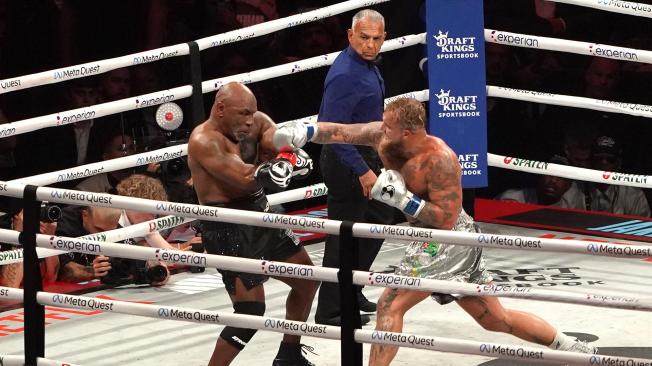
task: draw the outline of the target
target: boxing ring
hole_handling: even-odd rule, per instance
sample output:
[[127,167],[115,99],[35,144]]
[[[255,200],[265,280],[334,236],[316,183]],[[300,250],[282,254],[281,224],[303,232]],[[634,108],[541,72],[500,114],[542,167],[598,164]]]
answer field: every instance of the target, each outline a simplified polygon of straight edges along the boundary
[[[566,324],[586,331],[599,324],[602,336],[614,343],[624,338],[650,346],[652,298],[644,280],[652,277],[652,270],[643,259],[652,257],[651,245],[633,242],[615,244],[589,240],[567,240],[542,238],[495,227],[482,234],[356,223],[345,223],[326,219],[244,211],[51,188],[45,185],[188,155],[185,144],[146,153],[0,183],[0,194],[29,200],[130,209],[170,216],[122,229],[81,238],[62,238],[36,234],[34,247],[25,242],[30,236],[9,230],[0,230],[1,242],[25,245],[25,249],[1,253],[0,265],[25,260],[26,272],[30,260],[35,269],[37,259],[68,251],[140,259],[159,259],[173,263],[338,283],[337,269],[131,246],[111,242],[200,219],[306,231],[339,235],[346,229],[350,236],[387,239],[375,272],[343,270],[353,284],[370,286],[378,295],[384,286],[440,292],[503,297],[507,306],[519,308],[533,307],[565,331]],[[328,350],[339,349],[341,337],[360,343],[376,343],[441,352],[434,356],[429,352],[411,353],[407,364],[436,359],[435,364],[467,364],[448,353],[467,354],[471,365],[494,358],[513,360],[521,365],[536,362],[588,365],[651,365],[650,352],[641,357],[613,353],[592,355],[550,350],[521,342],[510,336],[485,332],[452,307],[441,307],[427,300],[412,311],[415,317],[406,319],[406,329],[419,329],[419,333],[394,333],[283,320],[281,308],[282,288],[273,281],[267,284],[270,315],[262,317],[232,314],[228,297],[205,293],[188,297],[158,289],[137,288],[105,290],[93,297],[37,292],[28,286],[27,273],[25,290],[0,287],[0,299],[21,301],[32,295],[37,303],[46,307],[48,332],[57,332],[57,321],[66,318],[67,334],[60,333],[46,351],[54,359],[38,358],[38,365],[116,364],[110,357],[112,341],[124,346],[122,329],[130,329],[125,339],[133,341],[134,351],[145,345],[161,351],[146,356],[113,355],[123,363],[187,362],[189,357],[200,364],[211,351],[192,344],[201,341],[211,346],[217,335],[216,325],[246,327],[274,332],[261,332],[236,360],[234,364],[254,363],[270,353],[260,347],[271,344],[275,332],[314,337],[309,343],[325,350],[317,364],[339,364]],[[562,291],[539,286],[476,285],[398,276],[382,272],[383,266],[394,265],[402,247],[398,241],[426,239],[484,248],[490,264],[507,263],[522,270],[519,275],[541,274],[552,283],[559,279],[573,284],[584,275],[587,279]],[[384,1],[347,1],[340,4],[176,46],[6,80],[6,92],[85,76],[80,70],[93,69],[97,73],[174,56],[197,55],[197,51],[262,35]],[[304,60],[112,102],[1,125],[1,138],[168,102],[216,90],[229,81],[249,83],[330,65],[338,52]],[[652,107],[493,86],[487,86],[488,96],[516,99],[652,117]],[[510,164],[514,158],[489,154],[490,166],[597,182],[652,188],[648,179],[605,180],[603,172],[544,163]],[[589,44],[533,36],[502,33],[486,29],[486,41],[519,46],[523,43],[503,41],[527,36],[536,39],[540,48],[594,55]],[[1,337],[0,362],[5,365],[21,365],[35,355],[21,356],[18,336]],[[615,263],[618,268],[634,268],[640,283],[614,274],[611,288],[581,286],[601,280],[597,276]],[[309,192],[327,193],[322,184],[270,196],[270,203],[276,204],[306,198]],[[385,41],[382,52],[424,43],[425,33]],[[619,48],[619,52],[638,52],[640,62],[652,63],[652,52]],[[427,89],[401,95],[424,101],[430,97]],[[427,336],[441,323],[435,334],[460,334],[456,338]],[[32,332],[25,330],[25,352],[29,352]],[[201,349],[201,353],[173,352],[182,348]],[[463,324],[476,333],[460,332],[458,324]],[[621,328],[635,329],[639,334],[634,338]],[[541,263],[541,268],[522,268],[528,263]],[[204,274],[216,281],[218,276],[210,270]],[[592,268],[581,275],[573,272],[585,267]],[[590,1],[572,1],[577,5],[586,5]],[[318,259],[318,248],[309,254]],[[168,338],[159,333],[168,332],[174,336]],[[299,119],[315,121],[316,116]],[[80,343],[68,345],[69,338]],[[400,352],[395,364],[402,363]],[[185,273],[179,282],[190,278]]]

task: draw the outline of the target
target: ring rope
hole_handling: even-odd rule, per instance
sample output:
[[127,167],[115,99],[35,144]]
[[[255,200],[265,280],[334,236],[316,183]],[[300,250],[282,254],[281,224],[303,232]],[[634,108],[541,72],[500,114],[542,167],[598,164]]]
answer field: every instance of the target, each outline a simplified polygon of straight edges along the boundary
[[[152,106],[192,96],[192,85],[186,85],[178,87],[127,98],[110,102],[102,103],[87,107],[64,111],[3,124],[0,130],[0,138],[21,134],[48,127],[56,127],[113,114]],[[236,81],[246,84],[330,65],[341,51],[325,54],[299,61],[287,63],[257,70],[205,81],[202,82],[202,93],[216,91],[224,84],[232,81]],[[380,52],[386,52],[423,43],[425,39],[425,33],[414,35],[408,35],[385,41]]]
[[[322,325],[269,317],[219,312],[189,308],[137,303],[44,292],[37,292],[37,299],[39,304],[60,307],[95,310],[116,313],[142,316],[159,319],[228,326],[269,331],[280,333],[331,339],[340,339],[341,331],[340,326]],[[607,356],[586,354],[507,344],[489,343],[459,339],[427,336],[371,330],[355,329],[354,340],[359,343],[389,344],[404,347],[493,357],[506,359],[529,360],[544,360],[548,362],[569,363],[580,365],[610,364],[647,365],[651,360],[618,356]],[[7,290],[5,296],[14,300],[22,300],[23,289],[1,288]]]
[[652,5],[648,4],[633,2],[618,0],[548,0],[551,1],[580,6],[593,8],[610,12],[619,13],[629,15],[652,18]]
[[118,170],[131,168],[148,164],[170,160],[180,157],[187,156],[187,144],[181,144],[146,152],[98,162],[52,172],[20,178],[9,181],[23,184],[46,185],[66,181],[85,178],[100,174]]
[[652,51],[651,51],[587,42],[568,40],[524,34],[507,32],[489,29],[484,29],[486,43],[487,42],[520,47],[531,48],[565,52],[591,56],[643,63],[652,63]]
[[[84,192],[46,187],[38,187],[36,191],[37,200],[79,205],[89,205],[119,208],[161,214],[172,214],[183,217],[265,227],[299,230],[337,235],[342,221],[308,217],[304,217],[244,210],[153,200],[100,193]],[[628,245],[589,241],[543,238],[535,238],[523,236],[475,233],[414,227],[356,223],[352,226],[355,237],[407,240],[436,240],[446,243],[469,246],[488,247],[516,250],[537,250],[549,252],[558,252],[629,258],[643,258],[652,257],[652,245]],[[17,183],[0,183],[0,194],[21,198],[24,186]],[[18,233],[4,229],[3,233]]]
[[[162,60],[171,57],[181,56],[190,54],[188,44],[184,43],[160,48],[123,56],[60,68],[37,73],[0,80],[1,84],[8,86],[0,90],[0,94],[23,89],[99,74],[120,68]],[[384,2],[390,0],[351,0],[303,13],[278,19],[204,38],[195,41],[201,50],[256,37],[284,29],[312,22],[351,10]]]
[[616,172],[608,172],[551,163],[503,156],[488,153],[488,164],[490,166],[520,171],[537,174],[550,175],[572,179],[607,184],[637,187],[644,188],[652,188],[652,176],[632,174],[628,174]]
[[[90,241],[72,238],[37,235],[37,246],[63,249],[82,253],[143,260],[160,260],[171,263],[202,267],[216,267],[221,269],[280,277],[297,278],[317,281],[338,283],[338,269],[308,265],[198,253],[189,253],[154,248]],[[480,285],[469,283],[402,276],[393,274],[358,271],[353,271],[353,284],[368,286],[400,288],[419,291],[459,294],[469,296],[488,296],[527,299],[541,301],[547,301],[631,310],[652,311],[652,297],[613,293],[583,293],[525,287],[514,287],[497,284]],[[0,236],[11,240],[17,236],[10,237],[5,230],[0,230]]]
[[487,85],[487,95],[491,97],[495,97],[539,103],[572,107],[588,109],[620,114],[624,114],[641,117],[652,118],[652,105],[648,105],[633,103],[621,102],[558,94],[536,91],[517,89]]
[[[25,366],[25,359],[24,355],[0,355],[0,365],[7,366]],[[37,360],[37,365],[40,366],[80,366],[80,365],[67,362],[38,357]]]
[[[171,215],[121,228],[80,237],[80,239],[113,243],[130,238],[143,236],[151,232],[156,231],[173,228],[183,224],[195,221],[196,219]],[[273,194],[267,196],[270,205],[276,205],[294,201],[308,197],[317,197],[325,195],[328,191],[325,185],[323,183]],[[0,265],[22,262],[23,254],[23,249],[12,250],[0,252]],[[45,258],[66,253],[66,251],[37,247],[36,249],[38,258]]]
[[[227,270],[282,277],[297,278],[337,283],[339,269],[264,260],[179,251],[102,242],[73,238],[37,234],[36,246],[96,255],[144,260],[159,260],[170,263],[203,267],[214,267]],[[543,301],[549,301],[633,310],[652,311],[652,297],[648,296],[637,297],[626,294],[610,293],[597,294],[569,292],[525,287],[514,287],[497,284],[481,285],[470,283],[411,277],[391,274],[360,271],[353,271],[353,284],[365,286],[387,287],[388,286],[413,290],[466,295],[471,296],[487,296],[521,298]],[[16,232],[0,229],[0,237],[11,243],[18,243],[18,237]]]

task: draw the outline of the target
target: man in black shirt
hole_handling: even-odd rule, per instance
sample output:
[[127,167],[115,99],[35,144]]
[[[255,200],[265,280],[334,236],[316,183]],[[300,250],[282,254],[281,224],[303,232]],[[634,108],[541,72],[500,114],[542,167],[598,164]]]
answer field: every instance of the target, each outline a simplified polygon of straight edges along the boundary
[[[85,207],[74,206],[63,209],[62,216],[57,226],[55,234],[58,236],[73,237],[74,238],[86,235],[93,234],[118,228],[118,221],[120,217],[121,211],[113,208],[97,207]],[[96,256],[80,253],[70,252],[59,256],[60,266],[58,280],[70,282],[75,282],[86,281],[106,276],[111,267],[107,257],[103,256]]]

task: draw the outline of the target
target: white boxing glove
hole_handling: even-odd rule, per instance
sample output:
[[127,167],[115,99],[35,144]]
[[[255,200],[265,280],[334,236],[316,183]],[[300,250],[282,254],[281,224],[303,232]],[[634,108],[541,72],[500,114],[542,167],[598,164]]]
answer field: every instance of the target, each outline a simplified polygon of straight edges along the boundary
[[403,212],[413,217],[417,217],[421,211],[425,207],[426,201],[415,195],[407,189],[404,179],[398,171],[392,170],[386,170],[380,174],[371,191],[371,197],[377,200],[399,209]]
[[274,147],[279,151],[291,151],[304,146],[307,142],[312,140],[317,133],[317,124],[313,123],[306,123],[299,121],[294,121],[281,125],[274,133],[272,139]]

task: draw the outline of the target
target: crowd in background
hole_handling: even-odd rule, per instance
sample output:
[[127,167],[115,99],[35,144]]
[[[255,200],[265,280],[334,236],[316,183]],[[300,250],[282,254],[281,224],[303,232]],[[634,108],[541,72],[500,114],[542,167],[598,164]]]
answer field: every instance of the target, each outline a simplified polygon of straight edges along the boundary
[[[16,1],[0,0],[0,80],[190,41],[340,2],[307,0],[142,0],[135,1],[31,0]],[[652,127],[647,118],[495,98],[488,98],[488,144],[490,153],[543,161],[567,162],[571,165],[645,175],[652,174],[652,161],[647,149]],[[196,122],[186,118],[180,130],[170,134],[159,130],[154,121],[155,106],[59,127],[55,127],[0,140],[0,180],[29,176],[157,148],[183,141]],[[624,102],[652,104],[652,95],[645,90],[652,80],[652,66],[643,63],[619,61],[565,53],[485,43],[487,84]],[[158,62],[139,65],[95,76],[0,95],[0,124],[190,84],[186,57],[175,57]],[[652,50],[652,20],[541,0],[485,0],[485,28]],[[255,70],[344,49],[353,11],[234,44],[211,48],[201,53],[203,80]],[[489,187],[476,190],[476,197],[511,199],[535,203],[649,216],[649,207],[627,207],[646,195],[651,198],[649,190],[627,189],[614,193],[606,187],[579,182],[561,181],[490,167]],[[327,68],[323,67],[251,84],[261,110],[278,122],[315,114],[318,110]],[[425,47],[415,46],[382,54],[379,64],[384,78],[388,96],[427,88],[427,81],[418,63],[426,55]],[[400,0],[373,6],[386,16],[387,39],[425,31],[425,9],[424,0]],[[169,199],[193,203],[194,196],[179,167],[163,164],[147,168],[157,173],[172,192]],[[109,173],[85,185],[78,181],[65,183],[61,186],[106,191],[131,172]],[[308,152],[317,163],[321,145],[308,145]],[[204,95],[206,110],[211,106],[214,93]],[[307,183],[321,182],[318,168]],[[190,116],[188,99],[178,102]],[[568,186],[556,202],[545,195],[555,195]],[[518,190],[530,190],[534,195],[512,194]]]

